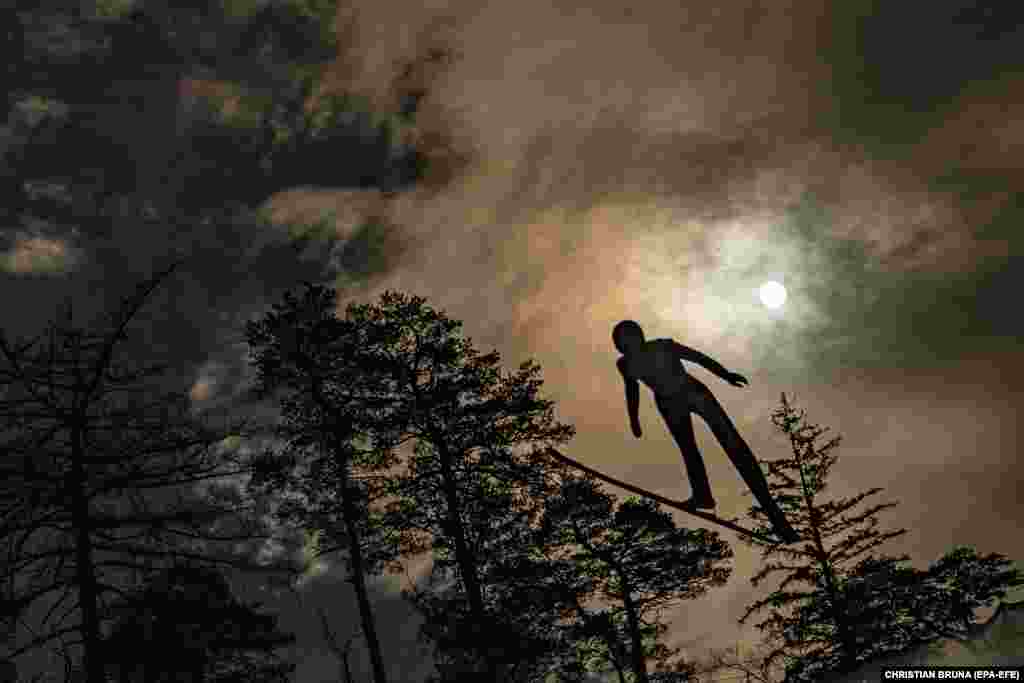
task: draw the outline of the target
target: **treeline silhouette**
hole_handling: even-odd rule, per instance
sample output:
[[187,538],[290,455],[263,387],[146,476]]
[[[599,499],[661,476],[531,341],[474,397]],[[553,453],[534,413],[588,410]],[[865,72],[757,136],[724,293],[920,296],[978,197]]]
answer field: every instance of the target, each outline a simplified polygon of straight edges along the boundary
[[[388,291],[374,304],[349,304],[341,317],[333,288],[306,283],[245,327],[255,375],[253,395],[278,407],[278,419],[262,423],[195,413],[185,391],[157,392],[146,382],[160,374],[160,366],[126,365],[117,353],[136,313],[173,267],[143,284],[101,334],[76,329],[66,317],[32,342],[3,338],[3,539],[9,555],[3,576],[5,616],[12,626],[7,655],[14,660],[38,648],[58,648],[68,660],[66,680],[286,680],[292,664],[280,648],[292,642],[268,616],[234,598],[221,569],[277,573],[286,580],[326,555],[341,559],[357,597],[362,635],[374,681],[394,680],[367,586],[367,577],[404,569],[404,562],[430,554],[429,574],[408,586],[403,595],[422,617],[421,638],[432,646],[438,681],[581,681],[603,671],[628,681],[698,680],[702,664],[667,646],[663,611],[727,583],[732,551],[715,530],[681,528],[653,497],[616,498],[594,477],[548,454],[572,439],[573,428],[554,419],[552,402],[541,398],[540,368],[530,360],[512,372],[502,370],[498,353],[480,354],[459,331],[460,325],[415,296]],[[864,505],[880,488],[835,501],[822,497],[839,439],[817,444],[824,430],[808,423],[784,396],[773,420],[792,445],[793,458],[762,461],[774,494],[804,541],[787,545],[770,539],[766,513],[755,505],[747,515],[765,537],[744,541],[761,547],[766,559],[754,585],[776,572],[785,575],[777,590],[749,606],[747,616],[767,609],[771,617],[757,625],[773,648],[759,664],[766,673],[781,658],[783,680],[818,680],[932,641],[963,636],[976,622],[973,614],[1024,581],[1004,557],[957,547],[924,571],[904,566],[906,559],[872,552],[906,532],[878,530],[878,513],[894,504]],[[310,538],[318,539],[299,564],[285,552],[273,567],[254,559],[260,541]]]

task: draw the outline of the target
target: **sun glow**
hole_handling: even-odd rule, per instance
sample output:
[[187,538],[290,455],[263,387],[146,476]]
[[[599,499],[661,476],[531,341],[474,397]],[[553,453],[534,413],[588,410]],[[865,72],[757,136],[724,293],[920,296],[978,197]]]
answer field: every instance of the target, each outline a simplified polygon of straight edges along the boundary
[[782,306],[786,302],[787,294],[785,287],[781,284],[775,281],[768,281],[761,286],[758,291],[758,295],[762,303],[767,307],[772,309],[776,309]]

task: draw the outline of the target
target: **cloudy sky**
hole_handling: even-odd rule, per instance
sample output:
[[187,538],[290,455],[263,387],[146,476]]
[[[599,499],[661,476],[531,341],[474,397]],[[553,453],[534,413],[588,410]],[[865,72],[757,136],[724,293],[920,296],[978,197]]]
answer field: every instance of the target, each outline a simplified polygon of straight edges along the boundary
[[[361,217],[384,216],[393,227],[386,268],[367,283],[341,292],[342,303],[368,300],[389,287],[420,294],[458,320],[482,350],[499,349],[508,368],[531,356],[539,361],[559,418],[579,431],[566,453],[610,474],[674,498],[689,495],[680,457],[645,390],[641,400],[642,441],[630,435],[610,331],[620,318],[639,320],[650,337],[673,337],[749,377],[749,388],[735,389],[692,367],[717,395],[759,457],[784,457],[789,448],[768,419],[784,391],[817,422],[844,436],[831,487],[837,497],[879,485],[898,505],[883,521],[911,531],[890,553],[906,552],[922,567],[959,543],[1021,559],[1024,477],[1018,464],[1024,359],[1020,310],[1024,160],[1024,61],[1019,52],[1024,14],[1007,3],[933,2],[925,15],[899,3],[726,0],[717,3],[654,0],[636,5],[535,0],[508,3],[360,1],[340,15],[352,31],[331,83],[394,107],[402,63],[442,47],[456,56],[424,67],[412,76],[429,85],[415,136],[434,161],[425,184],[389,200],[369,191],[295,190],[271,200],[281,219],[339,211],[338,235],[349,236]],[[65,259],[67,276],[41,276],[71,245],[20,238],[7,252],[8,285],[52,303],[66,277],[82,277],[96,294],[111,292],[115,262],[141,273],[173,244],[200,256],[165,305],[167,317],[189,321],[182,362],[209,396],[240,380],[237,322],[268,304],[270,294],[319,269],[318,257],[279,247],[280,236],[223,228],[153,236],[128,228]],[[670,644],[720,648],[754,635],[734,625],[745,605],[764,594],[749,585],[759,557],[738,544],[731,584],[673,612]],[[700,420],[696,429],[723,516],[746,509],[741,481]],[[299,681],[337,680],[337,669],[312,636]],[[396,625],[387,649],[413,647],[400,605],[384,587],[380,599]],[[768,310],[757,298],[757,288],[770,279],[784,284],[790,297],[782,308]],[[344,587],[328,573],[310,585],[344,604]],[[14,299],[4,296],[4,316],[9,319]]]

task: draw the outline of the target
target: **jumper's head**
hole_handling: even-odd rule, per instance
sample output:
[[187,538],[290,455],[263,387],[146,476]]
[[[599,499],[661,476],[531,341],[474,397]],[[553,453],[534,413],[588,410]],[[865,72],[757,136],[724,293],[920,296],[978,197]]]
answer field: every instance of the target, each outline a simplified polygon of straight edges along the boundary
[[644,334],[641,327],[637,322],[630,320],[624,320],[615,325],[612,335],[613,342],[618,351],[624,355],[644,343]]

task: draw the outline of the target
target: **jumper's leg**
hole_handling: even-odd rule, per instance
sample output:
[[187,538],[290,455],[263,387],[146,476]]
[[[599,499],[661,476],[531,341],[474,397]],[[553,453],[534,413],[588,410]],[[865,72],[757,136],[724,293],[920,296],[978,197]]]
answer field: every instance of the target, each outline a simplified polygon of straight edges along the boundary
[[703,459],[697,447],[688,402],[684,396],[667,398],[656,397],[656,404],[682,454],[693,496],[686,504],[696,508],[713,508],[715,504]]
[[749,446],[741,436],[726,412],[710,392],[706,393],[695,402],[695,409],[707,423],[761,507],[766,513],[779,534],[788,541],[798,540],[797,536],[774,499],[761,469]]

